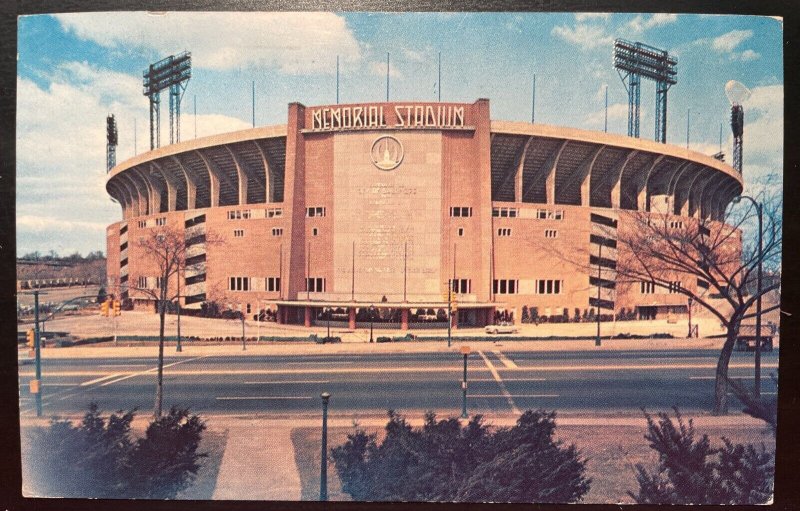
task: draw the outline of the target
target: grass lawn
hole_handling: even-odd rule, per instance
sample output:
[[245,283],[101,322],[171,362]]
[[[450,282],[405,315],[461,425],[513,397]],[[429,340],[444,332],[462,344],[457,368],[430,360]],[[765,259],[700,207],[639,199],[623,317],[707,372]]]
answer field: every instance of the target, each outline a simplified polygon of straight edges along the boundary
[[[588,475],[592,480],[591,489],[584,498],[584,503],[635,503],[625,492],[637,490],[634,466],[639,462],[648,468],[654,468],[658,457],[644,438],[645,428],[636,426],[561,426],[556,429],[556,436],[566,444],[575,443],[584,457],[588,459],[587,469]],[[295,450],[295,457],[300,475],[302,491],[301,500],[319,500],[320,450],[321,433],[319,428],[295,428],[291,435]],[[696,428],[696,435],[708,435],[714,445],[720,445],[722,435],[736,443],[764,443],[768,449],[774,451],[774,439],[764,426],[728,427]],[[329,460],[328,469],[328,491],[330,500],[350,500],[349,495],[343,493],[334,465]],[[332,448],[345,442],[348,433],[354,432],[352,427],[329,428],[328,446]],[[377,432],[379,442],[382,438],[383,428],[371,427],[366,429],[368,433]]]

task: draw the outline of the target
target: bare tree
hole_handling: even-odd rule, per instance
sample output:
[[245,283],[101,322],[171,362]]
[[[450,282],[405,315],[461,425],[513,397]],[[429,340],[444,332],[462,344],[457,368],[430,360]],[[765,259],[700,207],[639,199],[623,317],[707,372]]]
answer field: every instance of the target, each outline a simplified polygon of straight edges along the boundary
[[[759,294],[754,282],[759,263],[766,269],[779,266],[782,246],[782,207],[779,196],[761,198],[763,214],[763,250],[759,253],[758,244],[748,241],[758,235],[743,237],[753,226],[756,209],[752,206],[729,206],[720,221],[632,211],[620,211],[620,228],[618,234],[617,279],[635,282],[651,282],[655,286],[685,295],[717,318],[727,334],[716,366],[714,414],[727,414],[728,367],[731,355],[743,321],[756,316],[752,309],[758,297],[777,291],[781,285],[775,281],[764,283]],[[780,307],[777,303],[765,306],[762,314]]]
[[[183,230],[170,226],[163,226],[158,228],[148,229],[145,236],[138,241],[137,245],[144,254],[143,261],[149,263],[156,276],[154,286],[139,286],[137,281],[128,287],[155,300],[157,312],[159,316],[159,345],[157,369],[157,384],[154,413],[155,417],[160,417],[162,412],[163,392],[163,369],[165,326],[165,317],[169,303],[176,299],[180,307],[177,280],[186,270],[187,251],[189,247]],[[171,285],[174,280],[176,285]]]

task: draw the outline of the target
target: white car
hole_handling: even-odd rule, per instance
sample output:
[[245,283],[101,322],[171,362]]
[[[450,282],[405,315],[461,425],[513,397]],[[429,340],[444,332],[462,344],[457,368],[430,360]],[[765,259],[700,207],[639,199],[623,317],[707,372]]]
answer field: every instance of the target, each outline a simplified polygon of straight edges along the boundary
[[500,323],[495,325],[487,325],[485,328],[485,332],[488,334],[510,334],[517,333],[518,329],[511,323]]

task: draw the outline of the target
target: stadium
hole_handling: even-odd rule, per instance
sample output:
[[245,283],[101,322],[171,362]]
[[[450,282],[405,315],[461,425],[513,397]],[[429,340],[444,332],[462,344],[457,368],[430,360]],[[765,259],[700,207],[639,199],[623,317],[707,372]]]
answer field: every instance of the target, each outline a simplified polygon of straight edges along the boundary
[[[122,220],[107,227],[108,289],[132,300],[135,308],[154,307],[143,290],[156,288],[160,283],[139,240],[153,229],[169,227],[183,231],[187,245],[187,267],[169,288],[180,286],[181,306],[189,310],[210,302],[251,315],[269,309],[278,323],[312,326],[325,317],[350,328],[365,326],[371,319],[398,329],[445,327],[448,289],[457,297],[458,307],[451,320],[453,327],[481,327],[502,319],[519,321],[525,308],[543,317],[561,316],[563,311],[633,311],[640,320],[688,313],[685,295],[647,286],[614,286],[615,235],[625,227],[622,211],[638,211],[680,222],[696,219],[721,220],[727,204],[743,190],[742,174],[721,159],[672,145],[621,135],[531,123],[491,120],[488,98],[473,103],[395,102],[308,107],[292,102],[285,125],[261,127],[174,143],[139,155],[110,168],[105,189],[121,205]],[[585,266],[577,266],[555,255],[569,252],[586,254]],[[691,288],[701,283],[686,281],[679,284]]]

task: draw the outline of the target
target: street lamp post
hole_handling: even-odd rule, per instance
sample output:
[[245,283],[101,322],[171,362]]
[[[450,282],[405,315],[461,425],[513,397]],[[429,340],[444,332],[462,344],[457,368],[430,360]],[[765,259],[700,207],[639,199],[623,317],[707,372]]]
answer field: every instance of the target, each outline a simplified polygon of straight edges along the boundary
[[463,369],[462,392],[462,411],[461,418],[468,419],[467,408],[467,368],[468,356],[472,349],[468,346],[462,346],[460,350],[463,355]]
[[328,403],[331,395],[327,392],[323,392],[321,395],[323,408],[322,427],[321,452],[320,479],[320,501],[328,501],[327,480],[327,423]]
[[370,343],[374,342],[373,337],[373,324],[374,320],[375,306],[371,305],[369,309],[370,321]]
[[758,255],[757,278],[756,322],[755,372],[754,393],[756,398],[760,398],[761,376],[761,322],[762,300],[762,277],[763,255],[763,205],[750,196],[745,195],[741,195],[734,199],[734,203],[738,203],[742,199],[748,199],[754,206],[756,210],[758,219]]
[[598,247],[598,271],[597,280],[598,278],[597,287],[597,318],[596,333],[595,346],[601,346],[600,328],[601,296],[601,273],[602,265],[601,267],[602,249],[602,240]]
[[42,401],[41,392],[42,388],[41,381],[41,344],[40,335],[39,312],[39,292],[37,289],[34,293],[34,312],[35,316],[34,333],[35,363],[35,383],[31,383],[31,390],[35,391],[36,401],[36,409],[37,417],[41,417],[42,413]]
[[692,296],[688,297],[687,307],[688,317],[688,338],[692,338],[693,336],[692,325],[692,315],[691,317],[692,310],[692,305],[693,301]]
[[244,351],[246,350],[245,331],[245,307],[242,303],[240,312],[241,312],[242,335],[242,350]]
[[327,340],[330,341],[331,336],[330,329],[331,313],[331,309],[329,306],[326,311],[327,317]]
[[177,337],[176,352],[182,352],[181,337],[181,318],[180,285],[180,269],[178,269],[177,276]]

